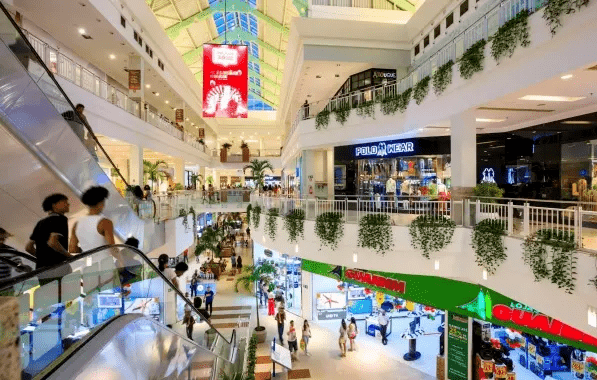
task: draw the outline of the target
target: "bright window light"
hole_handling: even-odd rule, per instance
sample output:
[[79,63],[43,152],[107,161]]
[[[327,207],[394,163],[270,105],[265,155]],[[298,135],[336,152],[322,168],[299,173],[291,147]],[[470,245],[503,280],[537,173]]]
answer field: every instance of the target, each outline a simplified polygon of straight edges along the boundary
[[537,101],[552,102],[574,102],[583,99],[585,99],[585,97],[575,97],[557,96],[553,96],[533,95],[527,95],[518,99],[523,100]]
[[354,253],[353,256],[353,262],[356,263],[357,263],[358,257],[357,258],[357,253]]
[[572,78],[573,76],[572,74],[569,74],[561,76],[562,81],[563,80],[566,80]]
[[496,123],[505,121],[507,119],[500,119],[482,118],[476,118],[476,122],[492,123]]
[[150,84],[146,84],[145,87],[149,89],[151,86]]
[[113,60],[117,57],[113,54],[110,54],[109,57],[112,61]]

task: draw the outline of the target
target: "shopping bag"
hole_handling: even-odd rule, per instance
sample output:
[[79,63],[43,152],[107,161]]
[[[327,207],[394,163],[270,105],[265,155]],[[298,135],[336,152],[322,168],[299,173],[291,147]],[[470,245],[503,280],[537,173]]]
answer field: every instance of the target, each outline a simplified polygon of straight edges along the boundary
[[300,349],[304,351],[306,347],[306,345],[304,339],[301,339],[300,344]]

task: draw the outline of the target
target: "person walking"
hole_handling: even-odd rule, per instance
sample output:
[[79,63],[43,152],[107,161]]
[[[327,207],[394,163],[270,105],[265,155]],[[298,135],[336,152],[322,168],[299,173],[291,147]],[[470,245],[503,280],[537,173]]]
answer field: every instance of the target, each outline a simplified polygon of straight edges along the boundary
[[183,321],[183,324],[186,325],[186,329],[187,337],[191,340],[193,340],[193,332],[195,321],[194,317],[192,315],[191,309],[186,304],[185,309]]
[[356,322],[356,320],[353,316],[351,319],[350,325],[349,323],[347,334],[349,339],[350,345],[349,351],[355,351],[355,342],[354,344],[355,339],[358,334],[358,330]]
[[275,319],[277,323],[278,332],[279,336],[280,344],[283,345],[284,340],[283,342],[284,323],[286,318],[285,311],[283,307],[279,307],[277,315],[276,313]]
[[267,306],[268,298],[268,285],[266,281],[261,281],[260,292],[260,306],[264,306],[263,305]]
[[308,352],[308,346],[311,335],[311,332],[309,324],[307,320],[305,318],[302,330],[302,340],[304,343],[304,349],[305,353],[308,357],[312,355]]
[[212,291],[210,286],[208,286],[206,291],[205,294],[205,308],[206,312],[207,312],[209,308],[209,316],[211,317],[213,310],[213,304],[214,292]]
[[242,257],[240,256],[238,256],[236,260],[236,266],[238,274],[241,274],[242,270]]
[[386,338],[387,331],[387,327],[389,322],[389,318],[387,317],[386,312],[385,310],[382,310],[378,317],[378,322],[380,327],[380,331],[382,339],[382,342],[385,346],[387,343],[387,336]]
[[188,263],[188,249],[185,249],[183,252],[183,261],[184,263]]
[[232,253],[231,260],[231,272],[233,276],[235,274],[237,262],[236,253]]
[[158,259],[159,269],[170,282],[177,288],[179,288],[178,278],[182,276],[188,269],[188,265],[184,263],[180,263],[176,264],[175,268],[173,269],[169,267],[169,258],[167,254],[161,254]]
[[343,318],[341,321],[341,325],[339,331],[339,345],[341,353],[341,357],[346,357],[346,350],[347,330],[346,322]]
[[268,300],[268,316],[273,316],[275,313],[275,304],[274,293],[271,291],[270,290],[267,294]]
[[199,277],[197,269],[192,277],[190,285],[191,295],[191,297],[196,297],[197,295],[197,290]]
[[289,331],[287,332],[288,338],[288,342],[289,350],[291,354],[291,361],[295,361],[297,360],[298,350],[297,337],[296,330],[294,326],[294,320],[289,321]]

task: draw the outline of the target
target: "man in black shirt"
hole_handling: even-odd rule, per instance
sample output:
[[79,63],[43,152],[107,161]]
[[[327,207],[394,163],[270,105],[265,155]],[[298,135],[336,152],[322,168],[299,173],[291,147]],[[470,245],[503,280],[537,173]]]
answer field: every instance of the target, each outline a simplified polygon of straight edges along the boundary
[[[74,256],[67,252],[68,242],[68,219],[64,214],[69,212],[69,206],[68,198],[62,194],[52,194],[44,200],[42,206],[44,211],[48,212],[48,216],[37,223],[26,247],[26,251],[37,257],[37,262],[36,269],[51,267],[65,262],[69,258]],[[56,278],[61,277],[71,271],[67,270],[60,270],[54,273]],[[53,278],[47,278],[44,284],[55,279]]]

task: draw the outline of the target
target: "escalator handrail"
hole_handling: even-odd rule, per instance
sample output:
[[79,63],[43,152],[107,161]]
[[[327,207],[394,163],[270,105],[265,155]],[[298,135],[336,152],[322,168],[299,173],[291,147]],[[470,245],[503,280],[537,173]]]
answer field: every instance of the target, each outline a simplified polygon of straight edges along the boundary
[[23,32],[22,30],[14,20],[2,2],[0,0],[0,8],[14,27],[21,39],[27,46],[31,53],[41,65],[53,82],[71,108],[74,117],[75,115],[82,125],[84,125],[89,134],[94,140],[109,162],[116,171],[128,190],[130,186],[128,182],[123,176],[104,148],[101,144],[87,121],[79,117],[74,105],[70,99],[66,94],[55,78],[53,74],[46,65],[44,60],[39,55]]
[[[0,291],[9,289],[18,284],[33,278],[37,278],[38,275],[44,272],[53,270],[78,261],[102,251],[117,248],[126,248],[132,251],[156,273],[160,277],[167,283],[170,287],[191,309],[194,312],[213,329],[218,333],[222,339],[232,347],[236,344],[236,329],[233,329],[232,335],[229,342],[208,320],[204,319],[202,314],[195,308],[193,303],[189,301],[179,289],[171,283],[159,269],[143,252],[136,248],[125,244],[115,244],[113,245],[104,245],[82,253],[67,259],[62,263],[54,266],[41,268],[12,278],[5,282],[0,283]],[[8,252],[12,253],[15,249],[0,248],[0,253]]]
[[37,258],[34,256],[28,253],[19,251],[13,248],[9,248],[3,247],[5,248],[0,249],[0,253],[10,253],[10,254],[24,258],[34,263],[37,263]]

